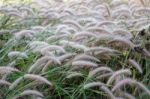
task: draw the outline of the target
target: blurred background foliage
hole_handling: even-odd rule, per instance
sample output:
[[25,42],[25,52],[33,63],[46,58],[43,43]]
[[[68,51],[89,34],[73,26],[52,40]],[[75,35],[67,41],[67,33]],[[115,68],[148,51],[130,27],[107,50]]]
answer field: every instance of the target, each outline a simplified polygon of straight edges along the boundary
[[31,0],[0,0],[0,6],[2,6],[4,4],[15,4],[13,3],[17,4],[21,2],[22,3],[31,3],[33,1]]

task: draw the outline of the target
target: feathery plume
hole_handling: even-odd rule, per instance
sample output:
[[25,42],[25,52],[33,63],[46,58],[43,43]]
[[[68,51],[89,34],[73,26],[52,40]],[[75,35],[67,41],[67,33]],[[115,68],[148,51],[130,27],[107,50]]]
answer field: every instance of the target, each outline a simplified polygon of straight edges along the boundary
[[59,44],[64,44],[62,45],[73,47],[73,48],[83,50],[83,51],[88,49],[89,48],[85,46],[74,42],[63,40],[59,42],[61,43]]
[[47,70],[48,70],[49,65],[53,62],[52,61],[48,61],[44,67],[42,69],[42,73],[43,73]]
[[85,89],[88,89],[94,87],[100,87],[106,85],[104,83],[98,82],[92,82],[90,83],[86,84],[82,87]]
[[9,82],[4,80],[0,80],[0,85],[6,85],[10,86],[12,84]]
[[102,66],[104,67],[100,67],[93,69],[95,70],[90,71],[88,77],[91,77],[102,71],[107,71],[112,73],[114,71],[108,67],[106,67]]
[[76,72],[72,72],[68,74],[67,74],[66,78],[71,79],[69,78],[78,77],[82,77],[84,75],[81,73]]
[[49,44],[45,42],[41,41],[34,41],[30,43],[29,42],[29,47],[32,49],[39,47],[40,47],[43,46],[41,47],[49,46]]
[[114,29],[113,34],[116,34],[122,37],[130,39],[134,36],[132,34],[126,30],[120,29],[116,29],[118,30],[115,30]]
[[76,56],[73,60],[74,61],[82,60],[86,60],[89,61],[87,60],[92,61],[99,62],[101,61],[93,56],[84,54],[80,54]]
[[134,49],[135,45],[129,40],[121,37],[116,37],[118,38],[114,38],[114,40],[108,42],[108,44],[115,44],[121,46],[125,46],[129,48]]
[[124,69],[126,70],[119,70],[113,73],[113,74],[109,79],[107,82],[107,85],[110,85],[116,77],[122,75],[126,74],[127,75],[131,75],[131,71],[128,69]]
[[135,84],[135,81],[129,78],[126,78],[118,82],[113,86],[112,91],[113,92],[118,89],[122,87],[124,85],[128,84],[132,85],[130,84]]
[[13,11],[13,12],[10,11],[6,13],[8,15],[17,17],[22,18],[22,15],[20,13],[16,12]]
[[41,53],[44,55],[46,55],[46,52],[50,51],[54,51],[58,50],[63,53],[67,53],[66,52],[63,47],[55,45],[50,45],[48,46],[47,46],[41,49]]
[[11,85],[9,88],[11,90],[15,88],[23,79],[30,79],[35,81],[39,83],[38,84],[46,83],[47,84],[51,86],[52,86],[52,83],[45,78],[39,75],[31,74],[26,74],[22,77],[20,77],[15,80]]
[[112,93],[113,92],[118,89],[122,87],[122,86],[127,84],[132,85],[133,84],[138,86],[139,87],[149,95],[150,95],[150,92],[142,83],[138,82],[135,80],[129,78],[125,78],[127,79],[124,79],[120,81],[117,83],[116,84],[112,89]]
[[111,34],[111,32],[105,29],[104,29],[97,27],[90,27],[85,31],[94,32],[98,32],[100,34]]
[[97,24],[98,27],[102,26],[106,26],[111,25],[115,26],[115,22],[111,21],[103,21]]
[[116,99],[116,98],[112,93],[103,83],[99,82],[91,82],[93,83],[89,83],[85,85],[84,84],[84,89],[88,89],[94,87],[100,87],[100,89],[107,93],[111,99]]
[[25,37],[26,38],[30,38],[34,35],[32,34],[35,34],[35,32],[31,30],[22,30],[22,31],[15,33],[15,37],[18,39],[19,38],[20,39]]
[[8,56],[10,59],[19,57],[22,58],[28,58],[27,54],[24,52],[16,51],[12,51],[8,53]]
[[86,32],[81,32],[74,34],[73,39],[79,39],[77,38],[83,36],[86,37],[92,37],[96,38],[96,35],[92,33],[88,32],[84,31]]
[[8,74],[14,72],[19,72],[19,70],[15,68],[6,66],[0,66],[0,74]]
[[35,26],[31,28],[32,30],[37,32],[40,31],[40,32],[44,31],[45,28],[42,26]]
[[53,56],[44,56],[40,58],[29,68],[28,72],[30,73],[34,71],[36,70],[34,69],[40,69],[41,67],[41,65],[42,67],[44,63],[45,65],[48,61],[52,60],[51,61],[56,64],[61,64],[61,62],[59,61],[60,60]]
[[82,30],[82,26],[75,21],[73,20],[66,20],[62,23],[65,24],[76,26],[74,27],[78,29],[78,30]]
[[141,66],[134,60],[132,59],[130,59],[128,60],[129,64],[130,64],[136,68],[140,73],[143,73]]
[[111,34],[99,34],[99,35],[96,40],[95,43],[98,44],[99,42],[110,41],[108,40],[113,40],[113,39],[115,36]]
[[107,47],[100,46],[98,47],[93,47],[89,48],[86,50],[85,51],[86,54],[91,53],[97,52],[100,51],[105,51],[112,52],[116,51]]
[[27,89],[29,90],[25,90],[18,95],[11,99],[16,99],[20,97],[23,97],[27,95],[34,95],[40,97],[44,97],[42,93],[36,90],[31,90]]
[[115,7],[125,4],[129,3],[125,0],[112,0],[110,4],[110,6]]
[[101,74],[101,75],[96,77],[96,79],[99,79],[97,80],[102,79],[108,77],[109,77],[114,74],[110,72],[111,73],[107,73]]
[[109,16],[110,17],[111,17],[111,13],[110,6],[106,3],[102,4],[106,7],[106,10]]
[[68,37],[68,34],[63,34],[59,35],[56,35],[48,37],[46,40],[48,42],[57,41],[55,40],[63,39],[64,37],[64,39]]
[[98,64],[95,63],[90,61],[78,60],[79,61],[74,61],[72,62],[72,66],[83,66],[94,67],[98,67]]
[[150,53],[147,49],[143,49],[143,54],[148,57],[150,57]]
[[125,14],[129,16],[130,16],[131,13],[129,9],[125,8],[120,8],[122,9],[117,9],[112,12],[112,17],[115,18],[121,14]]
[[23,77],[19,77],[21,78],[17,78],[9,87],[10,90],[14,89],[23,79]]
[[23,6],[19,8],[19,10],[28,11],[28,13],[33,14],[31,15],[35,15],[34,10],[33,12],[32,8],[24,6]]
[[145,87],[147,86],[145,86],[141,83],[140,82],[136,82],[137,87],[138,86],[150,96],[150,90]]
[[73,57],[74,56],[76,55],[72,53],[67,53],[63,55],[58,57],[59,61],[62,62],[66,59],[69,59]]
[[95,23],[97,20],[94,18],[90,17],[84,18],[86,17],[82,18],[82,17],[78,19],[78,22],[81,23],[85,23],[86,24],[91,23]]
[[[108,88],[109,87],[107,87],[103,85],[103,86],[100,87],[100,89],[104,91],[104,92],[108,94],[108,96],[112,99],[116,99],[116,98],[113,94]],[[118,99],[118,98],[117,97],[117,99]]]
[[40,83],[45,83],[51,86],[52,86],[52,83],[45,78],[39,75],[29,74],[25,74],[24,77],[26,79],[31,79],[36,81]]
[[126,97],[128,99],[137,99],[135,97],[130,94],[126,92],[121,92],[121,96]]

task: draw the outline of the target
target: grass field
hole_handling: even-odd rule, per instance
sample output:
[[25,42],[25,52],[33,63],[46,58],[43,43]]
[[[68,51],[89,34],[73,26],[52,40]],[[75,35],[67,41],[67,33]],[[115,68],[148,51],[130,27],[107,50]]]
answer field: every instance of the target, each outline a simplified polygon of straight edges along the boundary
[[0,99],[149,99],[150,97],[150,0],[32,0],[1,0],[0,5]]

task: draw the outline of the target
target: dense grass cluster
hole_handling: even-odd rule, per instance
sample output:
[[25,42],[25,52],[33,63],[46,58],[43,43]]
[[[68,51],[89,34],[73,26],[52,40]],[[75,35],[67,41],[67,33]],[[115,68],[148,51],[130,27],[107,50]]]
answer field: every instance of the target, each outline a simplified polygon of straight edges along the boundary
[[64,2],[60,0],[41,0],[35,0],[30,3],[11,4],[7,3],[0,7],[0,99],[149,99],[150,95],[150,29],[149,25],[150,21],[150,0],[72,0]]

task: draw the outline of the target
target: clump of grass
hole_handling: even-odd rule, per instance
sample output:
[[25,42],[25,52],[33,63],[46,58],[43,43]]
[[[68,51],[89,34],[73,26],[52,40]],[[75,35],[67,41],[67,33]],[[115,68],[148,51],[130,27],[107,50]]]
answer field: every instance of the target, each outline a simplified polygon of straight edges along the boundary
[[27,3],[20,1],[20,4],[13,4],[7,3],[0,7],[0,82],[0,98],[5,99],[12,99],[10,98],[18,99],[22,98],[31,99],[35,98],[38,99],[88,99],[92,98],[97,99],[133,99],[137,98],[141,99],[145,99],[150,96],[150,80],[149,82],[150,74],[150,67],[149,69],[150,61],[150,34],[149,23],[150,7],[147,0],[111,0],[81,0],[75,1],[71,0],[66,2],[55,0],[51,1],[45,0],[41,3],[36,0],[33,2]]

